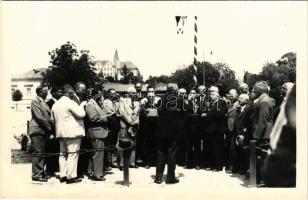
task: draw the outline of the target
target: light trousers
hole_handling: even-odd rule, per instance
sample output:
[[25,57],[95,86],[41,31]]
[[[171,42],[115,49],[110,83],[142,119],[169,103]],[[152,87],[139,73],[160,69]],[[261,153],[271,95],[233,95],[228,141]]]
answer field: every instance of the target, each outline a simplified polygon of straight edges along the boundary
[[[61,178],[66,177],[69,179],[76,178],[77,176],[77,167],[79,155],[79,151],[81,142],[81,138],[61,138],[59,142],[60,142],[60,151],[59,160],[60,176]],[[75,153],[69,153],[71,152],[77,152]]]

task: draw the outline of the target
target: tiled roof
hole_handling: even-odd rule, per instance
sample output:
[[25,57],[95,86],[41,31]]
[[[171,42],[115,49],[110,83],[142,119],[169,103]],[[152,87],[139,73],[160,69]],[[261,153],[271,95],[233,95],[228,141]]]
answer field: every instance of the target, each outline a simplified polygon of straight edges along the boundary
[[126,65],[128,69],[138,69],[136,65],[130,61],[126,61],[124,62],[120,62],[120,68],[121,68],[125,67],[123,66]]

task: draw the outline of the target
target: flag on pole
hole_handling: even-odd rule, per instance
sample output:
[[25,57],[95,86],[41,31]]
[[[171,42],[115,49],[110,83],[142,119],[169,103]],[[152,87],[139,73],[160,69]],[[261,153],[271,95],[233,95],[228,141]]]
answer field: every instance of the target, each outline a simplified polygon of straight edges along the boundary
[[184,29],[185,21],[187,18],[187,16],[175,16],[177,28],[177,34],[183,34]]

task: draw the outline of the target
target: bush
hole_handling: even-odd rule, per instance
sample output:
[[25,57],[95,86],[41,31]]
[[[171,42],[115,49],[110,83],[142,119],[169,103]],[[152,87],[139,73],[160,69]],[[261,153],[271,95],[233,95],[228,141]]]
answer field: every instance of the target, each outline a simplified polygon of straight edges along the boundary
[[22,94],[20,90],[15,90],[12,94],[12,100],[14,101],[18,101],[22,100],[23,95]]

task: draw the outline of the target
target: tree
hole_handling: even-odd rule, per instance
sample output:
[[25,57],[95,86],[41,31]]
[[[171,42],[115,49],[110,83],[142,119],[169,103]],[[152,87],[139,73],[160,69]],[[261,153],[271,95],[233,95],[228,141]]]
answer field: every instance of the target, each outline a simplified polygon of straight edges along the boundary
[[44,76],[44,82],[48,83],[52,86],[56,86],[60,87],[65,84],[69,84],[73,85],[77,82],[80,81],[84,82],[87,86],[91,87],[95,87],[95,82],[99,81],[98,77],[95,72],[94,64],[92,61],[92,56],[89,55],[90,52],[87,50],[81,50],[78,54],[78,51],[73,43],[68,42],[65,44],[61,45],[61,47],[54,50],[49,53],[51,59],[50,61],[51,65]]
[[284,54],[279,60],[274,63],[272,62],[266,62],[263,67],[261,72],[258,74],[252,74],[248,72],[245,73],[244,78],[244,82],[246,82],[249,86],[251,88],[254,86],[255,82],[260,81],[258,80],[263,80],[267,81],[270,87],[271,88],[269,93],[278,103],[282,101],[282,99],[280,95],[281,88],[284,82],[295,82],[296,80],[296,54],[291,52],[288,53]]
[[145,82],[150,85],[153,86],[154,86],[159,83],[169,83],[170,81],[170,76],[164,75],[156,76],[152,76],[150,75],[148,79]]
[[20,90],[16,89],[18,90],[15,90],[12,94],[12,100],[15,101],[21,101],[23,96]]
[[239,81],[235,79],[235,72],[232,70],[230,68],[226,63],[218,63],[214,64],[214,69],[218,70],[219,74],[218,86],[220,90],[221,95],[226,95],[230,89],[237,89],[239,85],[238,82]]

